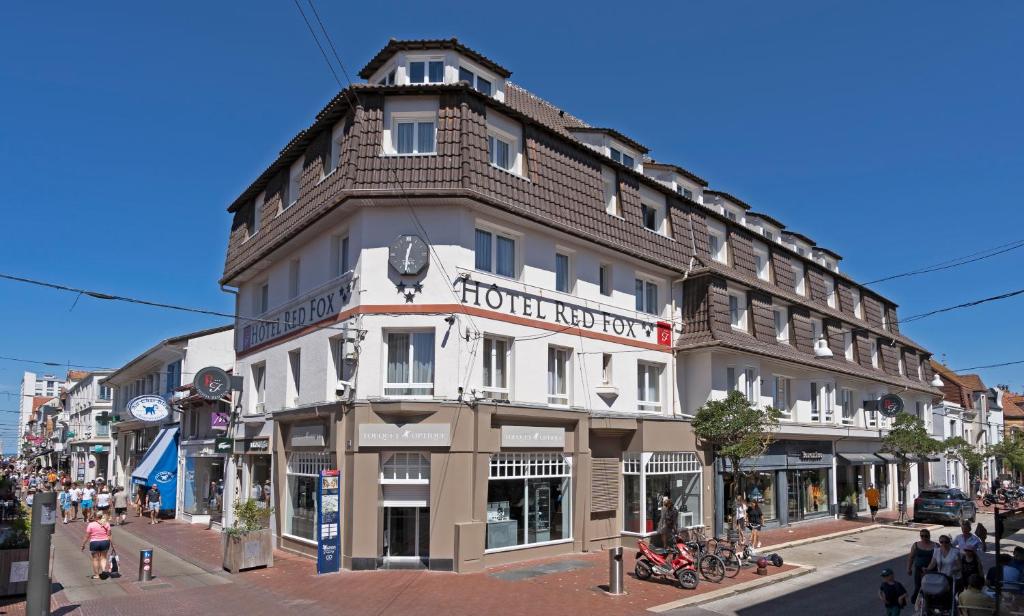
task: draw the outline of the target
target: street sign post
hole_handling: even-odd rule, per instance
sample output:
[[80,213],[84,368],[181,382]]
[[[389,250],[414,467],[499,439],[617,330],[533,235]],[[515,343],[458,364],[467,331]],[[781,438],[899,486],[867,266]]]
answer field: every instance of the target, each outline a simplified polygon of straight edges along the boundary
[[28,616],[50,616],[51,582],[49,575],[49,566],[51,542],[51,535],[55,532],[56,518],[56,492],[39,492],[33,497],[32,522],[29,552],[29,569],[26,612]]
[[318,574],[332,573],[340,571],[340,537],[339,533],[340,523],[340,470],[322,470],[319,477],[318,494],[319,505],[318,510],[317,531],[318,549],[317,570]]

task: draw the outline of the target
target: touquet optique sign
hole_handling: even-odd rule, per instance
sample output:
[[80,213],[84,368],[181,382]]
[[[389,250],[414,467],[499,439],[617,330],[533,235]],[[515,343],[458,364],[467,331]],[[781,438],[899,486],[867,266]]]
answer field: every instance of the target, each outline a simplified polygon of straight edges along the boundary
[[595,308],[566,302],[499,286],[495,284],[481,284],[477,281],[463,279],[461,285],[461,302],[465,305],[484,308],[515,316],[543,321],[568,328],[577,328],[657,344],[661,346],[671,346],[671,328],[668,323],[643,320]]

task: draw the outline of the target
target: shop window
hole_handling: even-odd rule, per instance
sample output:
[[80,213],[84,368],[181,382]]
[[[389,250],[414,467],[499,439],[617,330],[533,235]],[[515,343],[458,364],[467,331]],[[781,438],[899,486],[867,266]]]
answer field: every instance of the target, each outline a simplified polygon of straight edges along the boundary
[[637,362],[637,389],[638,411],[661,412],[661,386],[663,365],[644,362]]
[[[765,522],[777,520],[777,506],[775,472],[771,471],[762,472],[754,471],[752,472],[744,473],[740,480],[740,491],[746,500],[758,502]],[[733,487],[731,472],[725,478],[724,493],[728,503],[733,503],[735,499],[735,491]]]
[[432,396],[434,392],[434,331],[424,332],[393,332],[388,334],[387,365],[384,392],[385,396]]
[[204,457],[185,457],[185,464],[186,472],[184,478],[183,493],[183,512],[193,515],[209,515],[220,518],[222,511],[224,480],[224,458]]
[[489,467],[486,546],[486,550],[498,550],[551,542],[572,540],[572,523],[571,458],[556,452],[541,453],[498,453],[491,456]]
[[666,496],[672,499],[678,512],[678,527],[682,529],[702,525],[701,493],[702,479],[701,464],[693,452],[659,452],[655,453],[625,453],[623,459],[623,477],[624,531],[639,534],[653,534],[657,528],[661,509],[660,500]]
[[287,466],[287,478],[288,492],[284,524],[284,532],[289,535],[311,541],[315,540],[317,485],[320,472],[331,468],[329,452],[293,452],[288,455]]
[[494,336],[485,336],[483,344],[483,392],[485,397],[502,400],[509,400],[509,377],[510,351],[511,345],[508,339]]
[[422,454],[413,452],[398,452],[384,456],[381,466],[380,484],[429,484],[430,476],[430,462],[428,457]]

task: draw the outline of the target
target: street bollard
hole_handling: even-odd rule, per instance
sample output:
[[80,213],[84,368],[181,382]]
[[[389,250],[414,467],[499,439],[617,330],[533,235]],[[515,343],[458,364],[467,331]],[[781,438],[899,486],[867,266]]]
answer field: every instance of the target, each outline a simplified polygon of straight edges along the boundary
[[153,576],[153,548],[140,550],[139,559],[139,568],[138,581],[150,581]]
[[609,549],[609,594],[618,595],[623,594],[623,579],[624,575],[623,562],[623,548],[620,546]]

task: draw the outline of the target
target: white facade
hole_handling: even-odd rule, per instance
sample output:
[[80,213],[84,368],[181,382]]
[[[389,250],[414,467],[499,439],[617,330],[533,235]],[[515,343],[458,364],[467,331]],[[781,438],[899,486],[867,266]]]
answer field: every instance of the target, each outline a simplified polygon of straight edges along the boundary
[[65,453],[69,456],[71,476],[74,481],[93,481],[99,478],[107,478],[111,477],[112,457],[112,439],[110,435],[110,413],[112,406],[112,391],[103,381],[108,372],[93,372],[71,385],[68,390],[62,419],[67,423],[67,431],[74,435],[68,437],[65,443]]
[[55,397],[59,395],[63,380],[51,374],[41,375],[26,370],[23,374],[19,391],[20,395],[19,402],[19,434],[23,437],[28,429],[28,423],[32,415],[33,397]]

